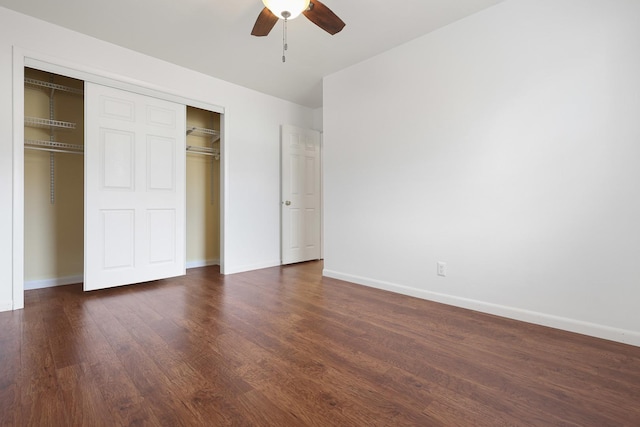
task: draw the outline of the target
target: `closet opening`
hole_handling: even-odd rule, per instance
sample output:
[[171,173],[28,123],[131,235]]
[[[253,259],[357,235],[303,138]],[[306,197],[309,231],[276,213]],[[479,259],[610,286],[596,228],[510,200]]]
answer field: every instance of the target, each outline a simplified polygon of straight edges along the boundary
[[84,112],[83,81],[26,67],[24,71],[24,290],[83,282],[84,262]]
[[221,252],[220,219],[220,158],[221,114],[194,107],[187,106],[186,117],[187,129],[186,143],[187,147],[186,164],[186,269],[214,265],[220,265]]

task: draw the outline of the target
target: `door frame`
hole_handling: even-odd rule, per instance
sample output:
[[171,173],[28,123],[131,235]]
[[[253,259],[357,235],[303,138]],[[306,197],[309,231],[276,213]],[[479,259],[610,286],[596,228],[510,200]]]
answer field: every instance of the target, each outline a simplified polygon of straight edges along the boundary
[[225,225],[227,198],[227,156],[225,156],[225,129],[228,118],[224,107],[173,93],[168,89],[130,78],[96,69],[48,55],[13,46],[12,100],[13,112],[13,177],[12,220],[12,310],[24,308],[24,160],[24,68],[28,67],[107,86],[207,110],[221,114],[220,147],[221,156],[220,165],[221,170],[219,186],[220,196],[220,272],[224,274],[226,240]]

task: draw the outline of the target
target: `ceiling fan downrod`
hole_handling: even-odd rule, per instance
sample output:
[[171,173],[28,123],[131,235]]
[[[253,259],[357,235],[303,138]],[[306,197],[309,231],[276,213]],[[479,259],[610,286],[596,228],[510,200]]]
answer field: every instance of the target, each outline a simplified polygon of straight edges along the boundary
[[289,11],[284,11],[283,10],[282,15],[284,19],[283,30],[283,47],[282,62],[284,63],[286,62],[285,51],[288,50],[287,35],[287,25],[288,19],[291,15]]

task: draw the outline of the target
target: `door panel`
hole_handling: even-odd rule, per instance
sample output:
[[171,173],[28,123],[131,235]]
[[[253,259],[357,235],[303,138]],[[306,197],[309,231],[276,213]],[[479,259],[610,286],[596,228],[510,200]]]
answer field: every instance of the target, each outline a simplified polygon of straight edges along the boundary
[[133,210],[105,210],[101,211],[101,217],[102,221],[100,229],[100,234],[96,243],[100,243],[101,251],[104,255],[104,270],[110,270],[134,267],[134,243],[135,239],[134,232],[135,214]]
[[175,140],[168,138],[153,137],[148,137],[147,144],[148,173],[147,178],[148,190],[156,190],[173,192],[175,187],[175,155],[176,149],[175,144]]
[[86,82],[85,87],[85,127],[86,131],[85,158],[85,291],[141,282],[185,274],[184,254],[185,182],[185,106],[162,100]]
[[134,185],[133,187],[135,166],[134,161],[135,135],[133,132],[121,132],[111,129],[102,129],[99,140],[100,144],[100,165],[102,173],[102,190],[115,189],[134,191]]
[[282,263],[286,264],[317,259],[321,257],[320,246],[321,209],[320,178],[320,136],[319,132],[287,125],[282,125],[281,154],[281,179],[282,209],[281,213],[282,223]]
[[175,230],[176,226],[175,219],[175,211],[166,209],[153,209],[147,211],[149,254],[149,263],[153,264],[170,263],[174,261],[175,257],[175,232],[167,232],[167,230]]

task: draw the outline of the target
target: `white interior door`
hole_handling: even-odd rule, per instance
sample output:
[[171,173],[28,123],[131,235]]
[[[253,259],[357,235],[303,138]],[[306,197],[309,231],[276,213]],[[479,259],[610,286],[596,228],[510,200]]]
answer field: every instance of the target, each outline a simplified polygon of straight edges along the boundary
[[289,125],[283,125],[281,131],[281,216],[282,220],[281,239],[282,264],[287,264],[317,259],[321,258],[321,193],[320,148],[320,133],[314,130],[304,129]]
[[84,290],[92,290],[176,276],[185,274],[185,126],[186,106],[175,103],[87,82],[85,88],[85,250]]

